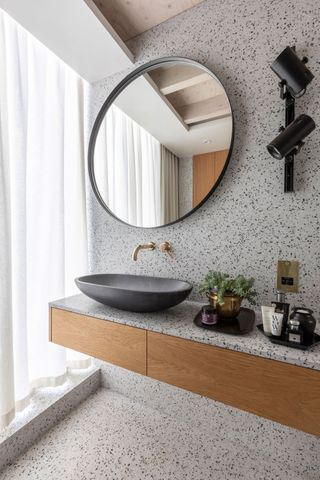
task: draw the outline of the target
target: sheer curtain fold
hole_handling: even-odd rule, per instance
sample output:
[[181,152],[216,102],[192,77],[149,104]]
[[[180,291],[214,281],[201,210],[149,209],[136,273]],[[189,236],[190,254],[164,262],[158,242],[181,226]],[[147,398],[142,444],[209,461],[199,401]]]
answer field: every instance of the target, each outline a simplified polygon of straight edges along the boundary
[[[1,416],[0,425],[9,423],[14,416],[14,404],[15,400],[14,391],[12,387],[13,369],[13,331],[11,319],[12,315],[11,288],[11,243],[10,212],[11,208],[10,191],[9,163],[8,146],[5,140],[8,136],[7,113],[8,109],[6,92],[7,88],[6,76],[0,74],[0,91],[5,94],[0,96],[0,410]],[[0,67],[2,71],[6,57],[6,52],[4,48],[4,18],[0,15]]]
[[[87,235],[86,224],[84,126],[84,108],[87,85],[77,75],[8,16],[0,10],[0,174],[1,189],[0,196],[1,255],[0,294],[0,424],[5,425],[11,420],[15,411],[24,407],[33,388],[40,386],[52,386],[64,381],[67,362],[65,349],[48,342],[48,302],[54,299],[76,293],[73,278],[87,271]],[[88,366],[88,360],[76,357],[75,366]]]
[[112,212],[125,222],[139,226],[154,226],[159,224],[160,216],[160,199],[159,195],[160,173],[160,143],[156,139],[124,113],[114,104],[108,111],[97,136],[95,152],[95,171],[98,187],[106,203]]

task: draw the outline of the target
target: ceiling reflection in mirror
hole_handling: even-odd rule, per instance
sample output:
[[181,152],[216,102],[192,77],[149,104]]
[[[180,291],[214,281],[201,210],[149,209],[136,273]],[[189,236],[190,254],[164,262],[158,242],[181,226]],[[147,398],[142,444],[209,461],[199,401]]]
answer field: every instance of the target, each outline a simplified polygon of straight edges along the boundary
[[149,68],[127,85],[109,106],[98,126],[91,165],[98,198],[110,213],[125,223],[139,227],[156,227],[170,224],[187,215],[203,202],[210,193],[224,172],[229,156],[233,133],[233,125],[231,107],[225,91],[218,79],[208,70],[195,62],[172,61]]

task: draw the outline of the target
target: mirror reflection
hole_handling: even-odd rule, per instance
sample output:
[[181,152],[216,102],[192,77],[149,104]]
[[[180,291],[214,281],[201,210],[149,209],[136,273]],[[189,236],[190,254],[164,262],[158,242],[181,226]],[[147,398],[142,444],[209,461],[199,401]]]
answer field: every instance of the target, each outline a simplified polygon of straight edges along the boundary
[[101,198],[110,212],[119,219],[131,225],[142,227],[154,227],[169,224],[188,214],[202,202],[211,191],[223,172],[228,156],[232,138],[232,116],[229,101],[225,91],[218,79],[206,69],[198,64],[172,60],[168,63],[161,63],[150,68],[126,86],[108,109],[101,123],[97,134],[93,157],[93,166],[96,185]]

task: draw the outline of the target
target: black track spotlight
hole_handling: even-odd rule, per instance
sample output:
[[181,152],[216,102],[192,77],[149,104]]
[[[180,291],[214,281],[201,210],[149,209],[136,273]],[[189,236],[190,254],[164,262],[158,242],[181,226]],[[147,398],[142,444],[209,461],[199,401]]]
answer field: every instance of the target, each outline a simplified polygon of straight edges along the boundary
[[314,76],[306,66],[308,60],[305,56],[301,61],[295,51],[295,46],[291,47],[286,47],[273,63],[271,68],[281,80],[279,83],[280,91],[280,98],[285,101],[285,126],[280,128],[280,133],[267,147],[269,153],[276,159],[285,159],[284,166],[284,192],[294,192],[294,157],[300,150],[303,145],[303,140],[314,130],[316,126],[312,118],[307,115],[303,114],[295,119],[295,100],[304,94],[307,86],[312,80]]
[[281,132],[267,147],[268,151],[273,157],[277,159],[281,159],[288,155],[292,153],[298,153],[298,152],[303,144],[303,140],[314,130],[316,126],[315,123],[311,117],[305,114],[303,114],[298,117],[284,129]]
[[314,76],[306,66],[308,60],[305,56],[301,61],[297,55],[294,48],[287,46],[272,64],[271,68],[274,72],[286,86],[290,92],[295,97],[301,96],[305,93],[307,85],[311,82]]

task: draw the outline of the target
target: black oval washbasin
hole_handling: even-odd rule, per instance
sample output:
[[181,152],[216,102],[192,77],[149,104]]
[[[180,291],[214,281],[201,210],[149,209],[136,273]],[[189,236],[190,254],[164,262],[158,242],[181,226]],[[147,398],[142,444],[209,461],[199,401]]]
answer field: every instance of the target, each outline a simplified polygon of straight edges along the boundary
[[103,304],[123,310],[134,312],[153,312],[163,310],[176,305],[180,303],[186,299],[192,290],[192,286],[186,281],[165,278],[120,274],[93,274],[79,277],[74,280],[79,289],[87,296]]

